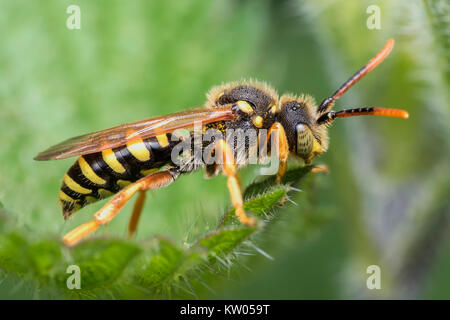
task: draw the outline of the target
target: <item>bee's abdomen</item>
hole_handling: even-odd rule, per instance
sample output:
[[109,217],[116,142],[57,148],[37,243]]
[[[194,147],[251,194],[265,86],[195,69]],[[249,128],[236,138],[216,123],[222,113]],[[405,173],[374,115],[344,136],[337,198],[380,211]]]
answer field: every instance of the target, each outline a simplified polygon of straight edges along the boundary
[[136,139],[126,145],[117,148],[104,150],[101,152],[80,156],[75,163],[68,171],[64,177],[59,196],[59,200],[62,206],[64,218],[68,218],[73,213],[88,204],[110,196],[116,193],[124,187],[157,170],[164,165],[170,162],[170,152],[171,148],[170,139],[171,138],[164,134],[144,140],[140,139]]

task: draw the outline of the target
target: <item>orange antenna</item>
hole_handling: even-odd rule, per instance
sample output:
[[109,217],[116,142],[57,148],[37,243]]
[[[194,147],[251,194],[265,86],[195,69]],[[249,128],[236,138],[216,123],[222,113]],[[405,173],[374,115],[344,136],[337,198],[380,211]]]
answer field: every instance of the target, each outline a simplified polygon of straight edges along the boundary
[[409,114],[406,110],[399,109],[377,108],[371,107],[364,108],[347,109],[336,112],[328,112],[324,114],[317,121],[318,125],[331,123],[334,119],[339,118],[351,117],[355,116],[368,115],[384,116],[391,117],[396,117],[405,119],[409,119]]
[[350,78],[330,97],[322,101],[317,110],[319,115],[329,111],[332,107],[335,101],[340,97],[364,76],[372,70],[377,66],[389,55],[393,48],[394,44],[394,41],[391,37],[387,42],[382,50],[373,58],[362,68],[358,71]]

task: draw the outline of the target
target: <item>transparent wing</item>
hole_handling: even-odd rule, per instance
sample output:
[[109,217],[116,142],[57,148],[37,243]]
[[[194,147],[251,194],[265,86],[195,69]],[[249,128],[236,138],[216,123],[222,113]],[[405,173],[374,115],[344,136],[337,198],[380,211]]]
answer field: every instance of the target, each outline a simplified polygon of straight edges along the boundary
[[161,134],[168,133],[181,128],[189,128],[194,126],[194,123],[199,122],[203,124],[219,121],[233,120],[234,114],[231,109],[232,105],[210,108],[202,106],[164,116],[155,117],[91,133],[72,138],[62,142],[38,154],[34,159],[37,160],[53,160],[99,152],[106,149],[115,148],[124,145],[129,141],[138,138],[144,139]]

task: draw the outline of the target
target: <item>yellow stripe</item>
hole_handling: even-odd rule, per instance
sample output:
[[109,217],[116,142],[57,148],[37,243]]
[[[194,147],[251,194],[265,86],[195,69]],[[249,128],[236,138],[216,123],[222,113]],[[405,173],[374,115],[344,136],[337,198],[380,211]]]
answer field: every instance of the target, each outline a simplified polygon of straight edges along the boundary
[[65,193],[61,190],[60,189],[59,195],[59,199],[63,200],[67,202],[76,202],[76,200],[72,198]]
[[101,185],[106,183],[106,181],[97,175],[89,165],[82,155],[78,160],[79,164],[79,165],[84,176],[94,183],[97,184]]
[[117,180],[116,184],[117,182],[117,184],[120,188],[124,188],[130,184],[131,184],[131,181],[124,180],[118,179],[120,180]]
[[153,168],[151,169],[141,170],[140,173],[145,176],[149,175],[159,170],[159,168]]
[[103,198],[106,198],[112,196],[113,194],[115,194],[110,191],[105,189],[98,189],[98,191],[99,195]]
[[126,170],[123,166],[117,159],[113,150],[111,149],[107,149],[102,151],[102,155],[103,159],[111,169],[118,173],[124,173]]
[[87,194],[91,193],[91,190],[83,187],[76,182],[67,174],[65,174],[63,182],[72,190],[78,193],[83,194]]
[[94,197],[90,196],[86,196],[85,199],[87,203],[92,203],[98,201],[98,199]]
[[145,146],[142,139],[138,138],[136,139],[132,139],[134,140],[127,143],[127,147],[131,154],[137,159],[141,161],[146,161],[150,160],[150,152]]
[[168,139],[166,134],[160,134],[162,135],[157,135],[156,138],[161,147],[164,148],[168,146],[169,144]]

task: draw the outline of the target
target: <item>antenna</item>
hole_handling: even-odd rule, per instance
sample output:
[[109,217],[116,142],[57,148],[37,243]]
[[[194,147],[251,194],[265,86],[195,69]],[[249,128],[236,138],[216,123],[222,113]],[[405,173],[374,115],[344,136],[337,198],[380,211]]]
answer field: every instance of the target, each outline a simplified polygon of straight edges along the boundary
[[394,44],[394,41],[391,37],[387,42],[382,50],[373,58],[362,68],[358,71],[350,78],[330,97],[322,101],[317,110],[319,115],[323,114],[331,109],[335,101],[340,97],[357,82],[364,76],[376,67],[389,55],[393,48]]
[[328,112],[319,117],[317,121],[317,125],[327,124],[331,123],[334,119],[339,118],[351,117],[355,116],[368,115],[384,116],[391,117],[396,117],[405,119],[409,119],[409,114],[406,110],[399,109],[377,108],[373,107],[367,107],[363,108],[347,109],[336,112]]

